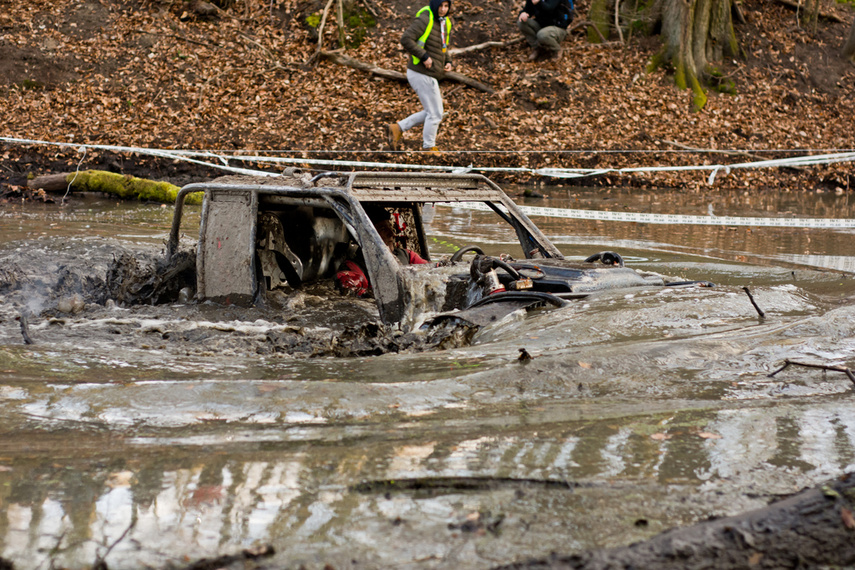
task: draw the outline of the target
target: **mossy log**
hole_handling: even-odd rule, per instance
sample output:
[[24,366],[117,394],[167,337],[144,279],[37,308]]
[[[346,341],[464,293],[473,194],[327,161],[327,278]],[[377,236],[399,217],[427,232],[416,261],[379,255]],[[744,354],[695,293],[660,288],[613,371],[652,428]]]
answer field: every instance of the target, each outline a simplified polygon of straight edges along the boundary
[[[50,175],[34,178],[27,183],[30,188],[40,188],[50,192],[64,192],[70,187],[72,191],[83,192],[101,192],[117,196],[126,199],[133,199],[166,203],[174,203],[180,187],[163,181],[155,181],[104,171],[88,170],[80,172]],[[189,195],[185,201],[189,204],[200,204],[202,199],[201,194],[195,193]]]

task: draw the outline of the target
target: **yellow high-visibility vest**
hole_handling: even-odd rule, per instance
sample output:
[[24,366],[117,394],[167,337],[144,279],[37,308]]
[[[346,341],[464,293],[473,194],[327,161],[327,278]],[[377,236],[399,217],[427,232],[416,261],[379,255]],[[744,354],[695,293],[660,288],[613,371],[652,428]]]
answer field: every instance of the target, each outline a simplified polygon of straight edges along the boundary
[[[425,6],[417,12],[417,19],[426,9],[429,14],[429,21],[425,31],[417,42],[417,45],[423,49],[427,39],[432,29],[434,21],[434,16],[432,11],[429,6]],[[450,17],[446,16],[445,18],[446,22],[446,32],[448,37],[450,38],[451,30],[451,22]],[[413,64],[417,65],[420,60],[416,56],[412,56]],[[446,41],[441,50],[445,53],[448,41]]]

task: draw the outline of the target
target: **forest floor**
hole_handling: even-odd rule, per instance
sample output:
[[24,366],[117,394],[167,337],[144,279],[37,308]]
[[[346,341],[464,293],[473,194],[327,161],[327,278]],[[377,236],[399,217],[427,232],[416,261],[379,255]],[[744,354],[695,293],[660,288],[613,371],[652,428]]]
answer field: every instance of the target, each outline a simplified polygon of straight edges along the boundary
[[[384,126],[421,108],[407,83],[384,79],[314,56],[318,33],[305,22],[323,11],[324,2],[246,0],[203,18],[189,4],[160,0],[4,0],[0,19],[0,138],[0,191],[25,184],[28,176],[85,169],[104,169],[181,184],[218,174],[213,168],[131,152],[78,148],[82,143],[140,148],[209,150],[296,159],[330,159],[522,169],[549,168],[618,168],[731,164],[855,149],[855,66],[840,55],[853,15],[849,6],[824,0],[822,10],[837,19],[821,18],[816,29],[803,24],[800,13],[773,0],[744,0],[741,5],[747,23],[735,24],[744,57],[717,62],[718,70],[736,84],[736,95],[710,92],[704,110],[692,112],[692,91],[678,89],[668,70],[645,71],[660,46],[659,38],[632,36],[602,44],[588,43],[584,25],[571,29],[562,60],[527,62],[528,48],[522,43],[458,55],[455,70],[494,87],[492,95],[453,82],[442,82],[446,113],[437,142],[445,153],[432,157],[420,152],[421,132],[406,132],[404,151],[392,152],[386,141]],[[348,56],[387,69],[405,72],[405,57],[398,38],[422,3],[408,0],[362,0],[348,9],[356,17],[369,5],[377,15],[376,25],[347,28]],[[717,174],[713,188],[796,191],[849,191],[851,162],[801,168],[736,169]],[[514,18],[519,8],[513,0],[485,4],[459,0],[453,5],[455,47],[518,38]],[[540,179],[589,186],[679,187],[697,191],[708,190],[709,169],[626,174],[610,173],[570,180]],[[498,181],[526,182],[535,177],[525,171],[487,173]],[[337,48],[338,36],[332,9],[324,33],[325,49]],[[281,170],[284,166],[228,161],[235,166]],[[68,146],[22,144],[9,138],[63,143]],[[587,1],[577,3],[577,24],[587,18]]]

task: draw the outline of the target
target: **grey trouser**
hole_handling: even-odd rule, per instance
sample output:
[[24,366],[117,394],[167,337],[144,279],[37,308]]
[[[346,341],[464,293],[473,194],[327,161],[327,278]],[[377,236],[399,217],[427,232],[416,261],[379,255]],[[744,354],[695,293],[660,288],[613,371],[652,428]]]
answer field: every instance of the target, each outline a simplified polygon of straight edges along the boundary
[[397,123],[404,132],[416,126],[423,124],[423,148],[428,149],[436,146],[436,139],[439,126],[442,119],[444,110],[442,97],[438,82],[436,78],[411,70],[407,68],[407,78],[410,85],[417,95],[424,109],[407,117]]
[[560,49],[560,45],[566,37],[566,30],[556,26],[541,27],[531,16],[524,22],[518,22],[518,26],[530,47],[540,47],[552,52],[556,52]]

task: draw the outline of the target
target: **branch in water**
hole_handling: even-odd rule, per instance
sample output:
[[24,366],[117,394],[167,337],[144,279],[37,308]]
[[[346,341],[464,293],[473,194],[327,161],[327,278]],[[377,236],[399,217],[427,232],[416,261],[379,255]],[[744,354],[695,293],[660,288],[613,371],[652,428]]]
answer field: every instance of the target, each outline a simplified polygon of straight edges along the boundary
[[855,375],[848,367],[816,364],[797,362],[786,359],[784,365],[777,370],[767,375],[771,378],[791,365],[834,371],[839,372],[844,372],[855,385]]
[[748,295],[749,299],[761,318],[765,318],[765,314],[759,307],[755,301],[748,287],[747,286],[742,288],[746,293]]

